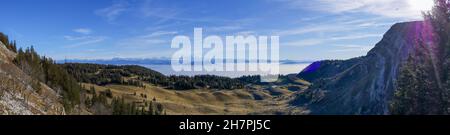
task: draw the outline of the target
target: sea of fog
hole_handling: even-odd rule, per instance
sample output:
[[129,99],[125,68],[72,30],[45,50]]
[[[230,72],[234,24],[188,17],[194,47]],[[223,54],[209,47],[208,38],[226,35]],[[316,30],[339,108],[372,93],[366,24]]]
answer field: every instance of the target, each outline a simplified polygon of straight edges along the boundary
[[[142,64],[139,66],[143,66],[157,71],[162,73],[166,75],[185,75],[189,76],[200,75],[207,75],[205,74],[212,75],[225,76],[234,78],[235,77],[239,77],[245,75],[258,75],[265,74],[262,72],[253,72],[245,71],[246,72],[239,71],[241,72],[237,71],[229,72],[231,71],[221,72],[212,72],[200,71],[196,71],[186,72],[188,71],[177,72],[172,69],[171,65],[157,65],[159,64],[153,65],[142,65]],[[308,66],[311,63],[297,63],[295,64],[280,64],[279,70],[280,72],[279,73],[283,75],[292,74],[296,74],[298,73]]]

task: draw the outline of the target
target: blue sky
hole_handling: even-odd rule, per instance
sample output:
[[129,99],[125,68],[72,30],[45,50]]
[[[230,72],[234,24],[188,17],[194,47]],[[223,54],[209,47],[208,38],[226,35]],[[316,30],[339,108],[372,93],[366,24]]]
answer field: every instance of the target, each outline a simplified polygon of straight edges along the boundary
[[390,26],[397,22],[421,20],[421,11],[431,8],[432,0],[219,0],[96,0],[2,0],[0,30],[16,40],[21,47],[34,46],[39,53],[57,59],[106,59],[119,57],[124,58],[145,58],[170,57],[175,50],[170,48],[171,39],[177,35],[187,35],[192,37],[194,27],[202,27],[204,36],[213,35],[225,36],[230,35],[255,35],[280,36],[280,59],[307,60],[334,59],[345,59],[364,55],[381,39],[384,32],[388,30]]

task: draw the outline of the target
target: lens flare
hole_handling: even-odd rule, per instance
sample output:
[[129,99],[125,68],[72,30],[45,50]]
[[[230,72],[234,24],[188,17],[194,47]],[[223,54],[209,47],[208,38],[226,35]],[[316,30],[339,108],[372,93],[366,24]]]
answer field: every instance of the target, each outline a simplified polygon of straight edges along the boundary
[[408,0],[408,4],[410,5],[412,10],[417,11],[430,11],[432,8],[434,4],[433,0]]

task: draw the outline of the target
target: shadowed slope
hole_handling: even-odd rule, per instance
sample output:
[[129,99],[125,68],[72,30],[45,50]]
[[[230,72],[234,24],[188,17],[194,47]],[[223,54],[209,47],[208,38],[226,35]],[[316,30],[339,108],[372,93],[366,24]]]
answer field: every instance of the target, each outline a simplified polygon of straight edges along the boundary
[[313,85],[307,90],[298,92],[296,97],[291,101],[291,105],[298,106],[307,106],[310,110],[312,114],[389,114],[388,105],[393,95],[396,86],[395,81],[398,75],[399,67],[406,59],[410,54],[416,51],[422,51],[418,46],[417,40],[428,41],[434,40],[428,36],[430,33],[430,24],[420,21],[414,22],[400,23],[396,24],[384,35],[382,40],[365,56],[348,60],[336,60],[334,61],[328,60],[316,62],[312,64],[300,73],[297,76],[313,83]]

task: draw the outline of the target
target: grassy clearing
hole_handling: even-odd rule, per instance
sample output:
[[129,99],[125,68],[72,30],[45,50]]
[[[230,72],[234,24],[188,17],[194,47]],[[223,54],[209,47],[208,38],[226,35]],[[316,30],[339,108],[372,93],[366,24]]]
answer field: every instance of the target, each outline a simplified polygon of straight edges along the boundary
[[[273,107],[267,107],[276,104],[280,105],[275,107],[282,107],[283,101],[276,101],[276,96],[271,96],[270,91],[266,90],[247,90],[243,89],[233,90],[216,90],[200,89],[180,91],[170,90],[148,84],[145,84],[145,88],[132,86],[120,85],[111,85],[101,86],[90,84],[82,84],[87,88],[94,86],[98,93],[105,90],[110,89],[114,97],[118,97],[120,96],[124,97],[127,102],[143,102],[150,101],[154,99],[159,103],[163,104],[167,114],[178,115],[203,115],[226,114],[236,114],[241,115],[248,114],[252,114],[256,112],[267,112],[267,109],[273,108]],[[261,95],[265,97],[261,100],[255,100],[255,95]],[[293,93],[283,89],[283,94],[291,94]]]

